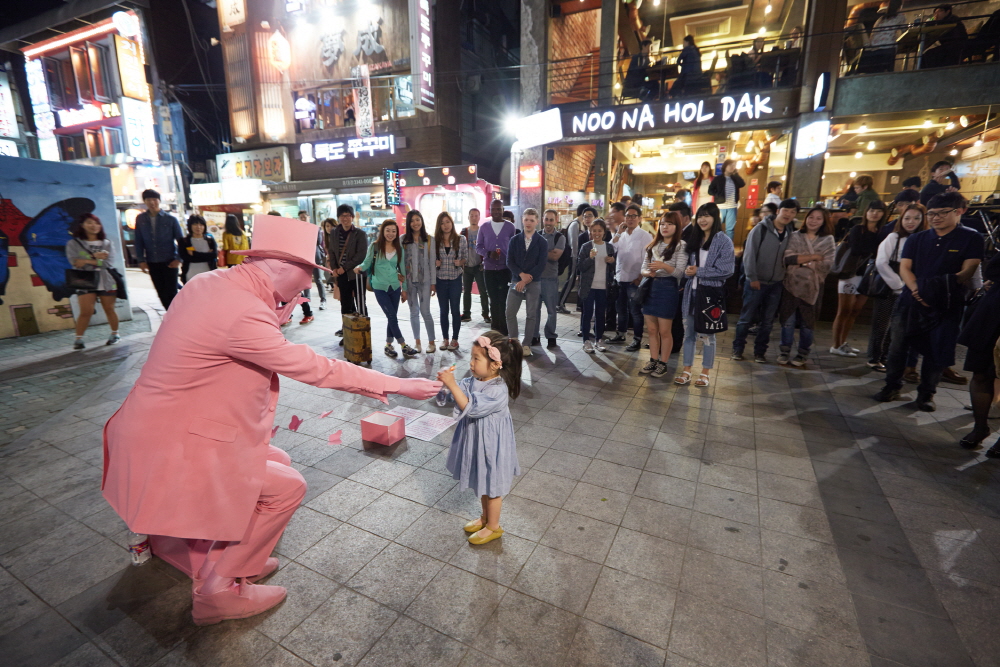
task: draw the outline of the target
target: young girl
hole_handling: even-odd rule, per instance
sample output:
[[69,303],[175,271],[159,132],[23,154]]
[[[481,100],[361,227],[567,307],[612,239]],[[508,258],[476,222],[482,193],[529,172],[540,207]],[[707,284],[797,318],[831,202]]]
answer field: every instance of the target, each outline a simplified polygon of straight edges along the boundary
[[83,337],[95,309],[95,303],[99,299],[108,321],[111,331],[106,345],[114,345],[120,341],[118,330],[119,319],[115,310],[117,290],[115,280],[106,269],[111,263],[112,244],[106,237],[101,221],[94,214],[85,214],[73,224],[70,231],[73,238],[66,245],[66,256],[75,269],[93,271],[99,274],[98,284],[94,290],[78,291],[79,315],[76,322],[73,350],[84,349]]
[[472,488],[481,498],[483,515],[465,525],[466,532],[473,533],[468,539],[471,544],[484,544],[501,536],[504,532],[499,523],[503,496],[510,491],[513,476],[520,475],[515,443],[514,428],[508,405],[509,399],[517,399],[521,380],[522,344],[493,330],[475,339],[469,366],[472,376],[456,382],[452,367],[438,372],[438,378],[454,396],[458,421],[447,459],[447,468],[460,483],[459,488]]
[[431,312],[430,297],[436,292],[435,243],[433,237],[428,235],[421,212],[412,209],[406,215],[406,229],[402,241],[405,260],[406,291],[408,295],[411,326],[415,340],[415,348],[418,353],[423,351],[421,338],[420,325],[422,316],[428,338],[427,352],[432,353],[436,351],[434,328]]
[[394,358],[398,356],[393,346],[394,341],[399,343],[406,358],[414,357],[418,352],[405,342],[398,324],[397,313],[400,301],[406,302],[407,296],[406,290],[402,289],[405,279],[404,268],[404,252],[400,244],[397,225],[394,219],[386,219],[381,225],[376,242],[368,247],[366,259],[353,271],[358,274],[371,270],[370,282],[379,306],[388,319],[385,352],[387,356]]
[[[452,218],[449,213],[443,212],[438,215],[434,237],[437,253],[435,265],[436,273],[436,291],[440,309],[440,321],[443,339],[441,350],[458,351],[458,336],[461,324],[461,306],[463,271],[468,258],[468,247],[466,238],[458,234]],[[449,309],[451,314],[452,336],[449,343]]]
[[[582,244],[579,253],[577,270],[580,276],[579,297],[578,302],[582,304],[581,319],[581,330],[584,341],[584,351],[591,354],[605,351],[602,341],[604,335],[607,288],[613,284],[616,253],[614,246],[605,240],[606,224],[603,219],[596,219],[590,224],[587,232],[590,240]],[[594,323],[593,334],[591,327],[592,318]]]
[[648,373],[653,377],[659,378],[667,373],[667,363],[673,347],[672,326],[680,297],[678,280],[684,275],[688,262],[687,249],[681,238],[682,231],[679,214],[673,211],[667,211],[661,216],[655,237],[645,249],[645,255],[640,272],[642,276],[653,280],[648,297],[642,307],[646,330],[649,334],[650,360],[638,373]]

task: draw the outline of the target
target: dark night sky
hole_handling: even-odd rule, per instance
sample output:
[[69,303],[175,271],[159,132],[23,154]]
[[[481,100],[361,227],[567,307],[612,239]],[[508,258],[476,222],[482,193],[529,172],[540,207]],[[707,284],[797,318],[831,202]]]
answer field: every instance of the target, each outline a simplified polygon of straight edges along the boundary
[[17,23],[65,4],[62,0],[0,0],[0,28]]

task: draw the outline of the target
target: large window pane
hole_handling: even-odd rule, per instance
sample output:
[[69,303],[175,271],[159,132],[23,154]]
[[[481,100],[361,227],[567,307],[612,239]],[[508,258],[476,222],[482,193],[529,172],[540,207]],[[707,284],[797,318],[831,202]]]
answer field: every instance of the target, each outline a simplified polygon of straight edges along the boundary
[[108,52],[106,47],[100,45],[88,43],[87,48],[90,72],[90,79],[95,100],[108,103],[111,99],[111,94],[108,83]]
[[72,63],[68,58],[59,61],[61,69],[61,77],[65,107],[63,108],[76,108],[80,106],[80,102],[75,80]]
[[121,130],[117,128],[102,128],[105,150],[105,154],[110,154],[124,153],[124,148]]
[[43,66],[50,99],[50,103],[54,109],[64,109],[66,104],[64,97],[64,93],[61,76],[61,66],[59,61],[49,58],[43,58]]
[[89,129],[84,131],[84,137],[87,149],[87,155],[90,157],[97,157],[105,154],[102,135],[100,131],[95,129]]
[[94,100],[93,89],[91,82],[90,69],[86,52],[83,48],[73,47],[70,50],[70,55],[74,77],[76,82],[79,100],[81,105],[86,102],[91,102]]

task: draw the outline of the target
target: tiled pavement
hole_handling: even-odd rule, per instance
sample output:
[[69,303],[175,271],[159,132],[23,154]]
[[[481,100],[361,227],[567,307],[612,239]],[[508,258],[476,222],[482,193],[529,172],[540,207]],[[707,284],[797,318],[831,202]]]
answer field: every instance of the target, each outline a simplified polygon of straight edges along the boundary
[[[434,442],[411,440],[390,449],[362,446],[356,421],[377,403],[284,380],[276,443],[287,450],[310,484],[309,494],[278,547],[282,568],[270,582],[289,586],[289,599],[260,617],[198,629],[190,621],[189,581],[161,561],[133,569],[123,548],[124,525],[99,497],[100,428],[134,383],[145,354],[139,341],[108,380],[48,422],[0,449],[0,497],[5,499],[0,536],[0,663],[15,665],[468,665],[665,665],[671,667],[1000,666],[1000,637],[992,625],[1000,609],[1000,466],[954,445],[970,422],[964,389],[943,386],[936,414],[915,413],[908,404],[877,405],[869,399],[881,379],[857,361],[816,354],[806,370],[721,360],[708,390],[635,375],[648,354],[582,354],[573,317],[560,317],[560,349],[537,354],[525,365],[523,394],[513,405],[523,474],[503,505],[504,538],[478,549],[467,544],[461,525],[479,511],[471,491],[460,492],[443,467],[450,431]],[[335,313],[322,310],[313,325],[288,327],[288,338],[336,356]],[[377,355],[374,367],[402,375],[426,376],[466,354],[439,353],[400,363]],[[325,436],[343,428],[345,445],[328,447]],[[306,420],[295,434],[285,428],[293,414]],[[463,328],[463,349],[480,325]],[[434,403],[392,402],[435,411]],[[318,419],[328,409],[340,418]]]

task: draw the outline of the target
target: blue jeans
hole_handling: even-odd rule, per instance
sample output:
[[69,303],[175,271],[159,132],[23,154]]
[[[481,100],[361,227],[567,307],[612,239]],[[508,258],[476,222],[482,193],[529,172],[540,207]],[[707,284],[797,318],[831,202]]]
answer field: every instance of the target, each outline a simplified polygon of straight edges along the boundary
[[736,207],[731,209],[720,209],[720,217],[727,235],[732,239],[734,238],[737,218],[737,211]]
[[642,340],[644,319],[641,305],[635,303],[632,298],[636,293],[638,286],[630,282],[628,283],[619,283],[619,290],[617,300],[617,332],[623,334],[628,330],[629,316],[632,318],[633,334],[636,340]]
[[538,310],[537,321],[541,324],[541,308],[543,303],[546,307],[547,315],[544,326],[544,334],[547,339],[556,338],[555,330],[557,318],[556,308],[559,302],[560,296],[558,286],[558,278],[541,278],[539,281],[541,289]]
[[[785,353],[789,353],[793,345],[796,322],[796,315],[794,312],[782,325],[780,347],[781,351]],[[798,353],[803,356],[808,356],[814,341],[814,330],[801,324]]]
[[716,352],[716,338],[715,334],[699,334],[695,331],[694,322],[694,316],[691,314],[685,314],[683,320],[684,330],[683,353],[683,367],[692,366],[694,360],[696,349],[696,342],[699,337],[703,340],[703,358],[702,367],[710,369],[714,367],[714,360]]
[[397,316],[401,293],[400,289],[390,289],[385,291],[376,289],[374,292],[377,302],[381,309],[388,319],[386,341],[388,343],[395,341],[403,344],[404,340],[399,327]]
[[607,291],[602,289],[590,289],[584,301],[581,316],[581,328],[584,342],[595,337],[591,333],[591,319],[594,318],[594,327],[596,330],[596,340],[600,341],[603,336],[605,328],[605,312]]
[[744,285],[744,292],[743,303],[733,342],[733,353],[743,353],[749,330],[759,310],[760,318],[760,323],[754,346],[754,355],[764,355],[767,350],[770,338],[770,334],[780,303],[784,284],[777,282],[767,284],[762,282],[760,289],[756,290],[752,288],[748,280]]
[[436,292],[440,307],[440,321],[443,339],[448,340],[449,318],[449,307],[451,315],[453,335],[450,340],[457,340],[461,324],[461,300],[463,288],[463,277],[458,277],[454,279],[438,279],[436,283]]

